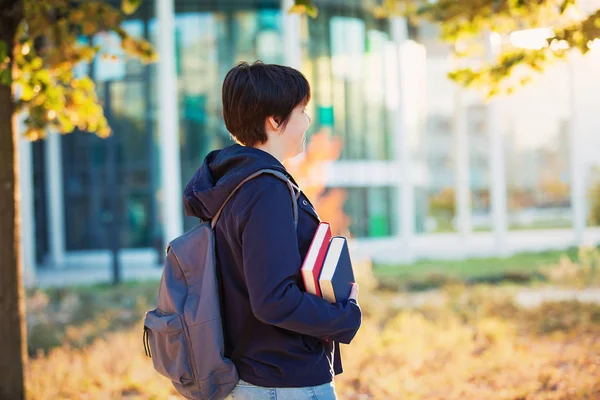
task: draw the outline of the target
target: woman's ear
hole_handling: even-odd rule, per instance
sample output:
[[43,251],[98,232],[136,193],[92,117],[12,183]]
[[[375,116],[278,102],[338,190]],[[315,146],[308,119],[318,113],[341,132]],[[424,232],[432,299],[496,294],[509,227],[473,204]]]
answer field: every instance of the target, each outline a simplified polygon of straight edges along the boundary
[[279,121],[279,118],[272,116],[271,116],[267,118],[267,124],[270,129],[274,131],[279,131],[281,125]]

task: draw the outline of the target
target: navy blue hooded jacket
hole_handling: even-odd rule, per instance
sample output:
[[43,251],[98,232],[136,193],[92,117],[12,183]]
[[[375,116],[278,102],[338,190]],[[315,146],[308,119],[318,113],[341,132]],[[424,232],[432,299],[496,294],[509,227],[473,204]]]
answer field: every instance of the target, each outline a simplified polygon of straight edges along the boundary
[[[349,344],[361,324],[361,311],[354,299],[342,304],[331,304],[326,300],[305,292],[300,272],[300,268],[320,220],[306,196],[302,193],[298,200],[299,211],[298,224],[295,229],[290,192],[286,183],[271,175],[264,174],[244,184],[226,205],[215,228],[216,250],[221,272],[226,356],[230,355],[242,335],[252,335],[240,360],[235,362],[241,379],[256,385],[268,387],[296,387],[315,386],[331,382],[334,375],[342,372],[338,342]],[[258,170],[268,168],[283,172],[295,183],[282,164],[270,154],[262,150],[237,144],[208,154],[203,164],[185,188],[184,199],[186,214],[209,220],[214,216],[229,194],[242,180]],[[243,332],[243,327],[248,315],[252,315],[253,329]]]

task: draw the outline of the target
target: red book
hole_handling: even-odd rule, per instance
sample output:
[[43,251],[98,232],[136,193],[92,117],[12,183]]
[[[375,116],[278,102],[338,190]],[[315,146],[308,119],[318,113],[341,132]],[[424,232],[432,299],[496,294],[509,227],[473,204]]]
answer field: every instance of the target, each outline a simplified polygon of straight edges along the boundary
[[302,266],[301,271],[306,291],[321,297],[321,291],[319,283],[319,278],[323,264],[332,235],[330,225],[325,222],[321,222],[318,227],[312,241]]

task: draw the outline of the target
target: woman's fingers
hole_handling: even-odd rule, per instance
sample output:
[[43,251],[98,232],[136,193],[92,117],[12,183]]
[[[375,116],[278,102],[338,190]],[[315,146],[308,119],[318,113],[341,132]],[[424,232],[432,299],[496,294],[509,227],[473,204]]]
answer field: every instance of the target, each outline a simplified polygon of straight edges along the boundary
[[358,299],[359,287],[357,283],[353,283],[349,297],[349,299],[353,299],[358,302]]

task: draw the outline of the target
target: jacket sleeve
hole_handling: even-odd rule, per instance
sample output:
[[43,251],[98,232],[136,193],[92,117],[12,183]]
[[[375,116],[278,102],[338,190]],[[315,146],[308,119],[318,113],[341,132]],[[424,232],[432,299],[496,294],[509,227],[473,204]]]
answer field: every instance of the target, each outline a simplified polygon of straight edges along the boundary
[[348,345],[360,327],[362,316],[360,308],[355,301],[333,304],[322,298],[302,291],[295,282],[301,267],[301,262],[292,210],[292,199],[288,188],[284,183],[272,177],[261,177],[252,182],[261,184],[252,185],[253,191],[244,213],[244,223],[240,223],[244,274],[248,290],[251,308],[256,317],[262,322],[307,335],[324,339],[328,338]]

